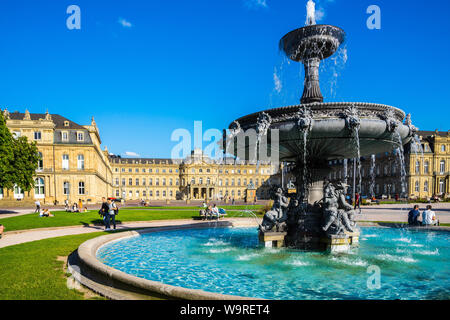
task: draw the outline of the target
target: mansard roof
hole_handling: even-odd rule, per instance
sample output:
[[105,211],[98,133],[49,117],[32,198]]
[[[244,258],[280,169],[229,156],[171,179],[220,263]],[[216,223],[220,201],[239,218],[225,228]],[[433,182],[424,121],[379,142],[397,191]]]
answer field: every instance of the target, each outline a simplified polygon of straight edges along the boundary
[[[57,114],[50,114],[52,121],[55,125],[56,130],[57,129],[67,129],[82,130],[86,130],[86,128],[64,117]],[[15,112],[11,112],[13,113],[9,113],[9,119],[14,120],[24,120],[25,116],[25,113]],[[47,114],[43,113],[30,113],[30,117],[32,121],[37,121],[41,119],[46,119]],[[65,122],[68,122],[69,126],[65,126]]]

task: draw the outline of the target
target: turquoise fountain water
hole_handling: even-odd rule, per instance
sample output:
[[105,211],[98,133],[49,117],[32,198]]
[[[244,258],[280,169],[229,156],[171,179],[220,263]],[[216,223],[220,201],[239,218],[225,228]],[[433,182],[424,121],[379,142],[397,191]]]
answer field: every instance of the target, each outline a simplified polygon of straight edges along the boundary
[[[98,260],[108,265],[131,275],[172,285],[218,293],[258,298],[292,300],[317,299],[450,299],[450,233],[434,231],[417,231],[409,229],[377,228],[367,227],[362,229],[360,247],[344,254],[331,254],[284,249],[268,249],[259,247],[256,228],[220,228],[157,232],[114,242],[101,247],[97,253]],[[368,266],[377,265],[381,271],[381,289],[368,289],[367,280],[371,274],[367,274]]]

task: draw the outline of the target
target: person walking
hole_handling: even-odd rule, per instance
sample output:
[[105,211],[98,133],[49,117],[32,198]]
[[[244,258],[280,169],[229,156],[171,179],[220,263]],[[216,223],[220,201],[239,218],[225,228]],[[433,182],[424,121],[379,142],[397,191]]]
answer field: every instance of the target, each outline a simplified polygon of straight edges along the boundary
[[41,211],[41,205],[39,200],[36,200],[35,202],[36,208],[34,213],[40,213]]
[[100,211],[99,209],[99,214],[103,217],[103,221],[105,226],[105,230],[109,230],[110,228],[110,222],[109,209],[109,205],[105,197],[102,197],[102,205]]
[[418,219],[420,216],[419,205],[414,205],[414,208],[408,212],[408,224],[411,226],[416,226],[420,224],[418,220]]

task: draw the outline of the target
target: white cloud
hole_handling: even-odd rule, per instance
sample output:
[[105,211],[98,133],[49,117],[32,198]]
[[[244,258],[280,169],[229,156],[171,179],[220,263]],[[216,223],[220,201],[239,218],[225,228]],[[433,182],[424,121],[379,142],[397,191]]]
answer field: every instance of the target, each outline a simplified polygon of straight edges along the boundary
[[134,152],[127,151],[123,154],[126,156],[135,157],[139,157],[140,155]]
[[122,18],[119,18],[118,23],[124,27],[127,28],[131,28],[132,26],[131,22],[128,21]]
[[247,7],[251,9],[264,8],[268,8],[267,1],[265,0],[244,0]]

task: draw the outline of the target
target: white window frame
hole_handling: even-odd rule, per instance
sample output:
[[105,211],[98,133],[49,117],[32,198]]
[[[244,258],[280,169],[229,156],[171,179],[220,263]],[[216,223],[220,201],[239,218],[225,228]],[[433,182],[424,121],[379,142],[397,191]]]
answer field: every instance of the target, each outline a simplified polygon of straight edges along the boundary
[[68,154],[63,154],[62,157],[62,170],[69,170],[70,166],[69,163],[69,159],[70,159]]
[[14,199],[23,199],[24,197],[24,193],[22,189],[21,191],[21,188],[16,185],[15,185],[13,189],[14,189]]
[[[78,131],[77,134],[77,142],[81,142],[85,141],[84,134],[84,132]],[[81,140],[80,138],[81,136]]]
[[41,141],[42,139],[42,132],[40,131],[34,131],[34,140],[37,141]]
[[84,181],[80,181],[78,184],[78,195],[85,195],[86,193],[85,187],[85,183]]
[[38,154],[39,159],[38,160],[38,166],[37,171],[42,171],[43,169],[43,156],[42,152],[39,151]]
[[35,196],[34,194],[35,199],[44,199],[45,197],[45,182],[44,178],[40,177],[37,177],[35,180]]
[[70,183],[68,181],[64,181],[63,184],[63,193],[66,197],[66,195],[70,195]]
[[83,154],[79,154],[77,157],[77,169],[80,170],[84,170],[85,168],[85,159]]
[[64,141],[69,141],[69,132],[67,131],[62,131],[61,134],[61,140]]

